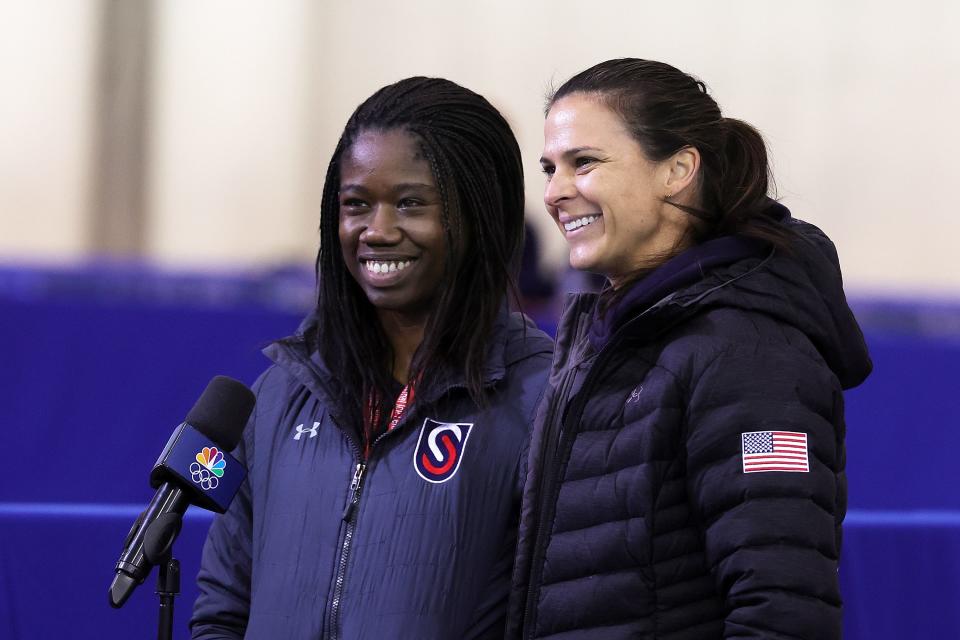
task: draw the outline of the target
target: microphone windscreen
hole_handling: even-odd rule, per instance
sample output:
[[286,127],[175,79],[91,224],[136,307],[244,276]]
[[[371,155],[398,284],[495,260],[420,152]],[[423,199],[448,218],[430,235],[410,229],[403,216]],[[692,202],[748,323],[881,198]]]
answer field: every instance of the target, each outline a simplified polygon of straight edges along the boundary
[[255,404],[255,394],[240,381],[224,376],[216,376],[210,382],[184,420],[226,451],[231,451],[236,447]]

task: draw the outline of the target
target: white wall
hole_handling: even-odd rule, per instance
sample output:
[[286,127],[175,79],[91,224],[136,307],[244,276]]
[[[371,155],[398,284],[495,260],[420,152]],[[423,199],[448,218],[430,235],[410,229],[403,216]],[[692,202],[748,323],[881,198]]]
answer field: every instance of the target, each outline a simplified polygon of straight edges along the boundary
[[[170,264],[252,264],[292,259],[310,262],[315,251],[320,189],[328,157],[350,111],[376,88],[407,75],[444,75],[488,96],[513,122],[525,156],[530,214],[549,239],[548,263],[562,263],[564,246],[542,211],[539,166],[543,96],[548,85],[609,57],[634,56],[665,60],[704,79],[727,115],[753,122],[768,138],[781,197],[796,215],[822,226],[838,243],[849,290],[960,295],[960,270],[952,265],[953,243],[960,234],[952,183],[959,170],[960,128],[953,119],[960,110],[960,2],[939,0],[892,4],[875,0],[783,2],[750,1],[663,3],[611,0],[604,2],[521,0],[386,2],[163,0],[158,2],[151,139],[149,257]],[[80,117],[88,73],[74,68],[90,56],[77,50],[86,41],[75,33],[90,31],[88,3],[66,3],[76,15],[54,43],[37,44],[35,32],[15,46],[1,36],[0,70],[13,69],[14,104],[0,100],[0,133],[26,146],[19,154],[0,144],[0,204],[6,232],[8,210],[33,219],[56,214],[65,232],[59,239],[19,228],[20,244],[33,237],[29,250],[54,254],[80,251],[82,224],[66,213],[83,186],[77,164],[87,119]],[[10,62],[14,51],[42,49],[61,66],[34,75]],[[49,163],[53,151],[35,136],[49,137],[49,119],[64,123],[57,138],[73,142],[66,160]],[[12,30],[4,14],[40,14],[41,9],[0,8],[0,35]],[[52,73],[68,74],[53,98],[48,79]],[[31,116],[25,105],[40,100],[46,116]],[[13,253],[13,242],[0,237],[0,255]],[[71,47],[69,54],[49,52],[55,47]]]
[[486,95],[510,116],[521,142],[527,170],[529,212],[553,241],[549,258],[555,264],[563,259],[564,245],[543,214],[538,159],[542,142],[541,109],[545,87],[604,59],[623,55],[664,60],[705,80],[726,114],[752,122],[767,136],[782,200],[799,216],[823,227],[837,242],[849,289],[908,293],[940,291],[960,295],[960,272],[951,259],[960,230],[952,183],[959,172],[960,127],[955,119],[960,111],[960,2],[930,0],[892,4],[878,0],[785,2],[575,2],[502,0],[465,4],[437,1],[383,5],[370,0],[332,4],[324,15],[329,25],[319,46],[323,59],[338,61],[326,68],[322,81],[333,89],[325,109],[327,128],[344,119],[354,104],[379,85],[413,73],[446,75]]
[[70,260],[84,254],[90,245],[86,217],[89,193],[90,130],[92,123],[93,62],[95,57],[96,4],[85,0],[34,0],[27,2],[0,0],[0,260]]
[[156,5],[156,65],[149,168],[150,199],[147,238],[149,254],[161,262],[172,264],[213,265],[233,262],[247,264],[301,256],[316,240],[309,227],[301,227],[299,213],[304,204],[302,165],[307,104],[305,97],[305,15],[307,0],[238,2],[231,0],[164,0]]

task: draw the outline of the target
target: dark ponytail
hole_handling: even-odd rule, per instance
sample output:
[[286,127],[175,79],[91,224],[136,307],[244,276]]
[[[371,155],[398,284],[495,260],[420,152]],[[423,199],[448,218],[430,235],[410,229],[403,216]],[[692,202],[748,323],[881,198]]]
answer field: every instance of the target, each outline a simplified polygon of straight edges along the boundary
[[720,157],[720,170],[716,182],[716,208],[720,213],[718,232],[726,227],[734,229],[766,206],[769,173],[767,156],[764,143],[759,133],[750,125],[742,121],[723,117],[720,122],[723,142]]
[[[765,144],[759,131],[743,121],[724,117],[703,82],[665,63],[629,58],[605,61],[578,74],[565,83],[548,99],[547,110],[564,96],[577,93],[592,94],[620,116],[649,159],[663,161],[685,147],[697,148],[701,157],[701,174],[698,181],[699,198],[696,205],[686,205],[667,199],[663,200],[696,218],[692,232],[697,243],[721,236],[737,234],[762,239],[789,253],[794,234],[776,219],[769,194],[772,181]],[[672,256],[659,256],[660,263]]]

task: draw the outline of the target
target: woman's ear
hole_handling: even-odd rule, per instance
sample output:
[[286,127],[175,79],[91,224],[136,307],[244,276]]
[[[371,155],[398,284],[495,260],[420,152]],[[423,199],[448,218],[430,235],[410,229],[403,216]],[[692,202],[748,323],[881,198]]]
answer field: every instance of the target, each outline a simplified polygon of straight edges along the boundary
[[688,146],[678,151],[665,161],[667,171],[664,184],[667,198],[672,198],[684,191],[691,185],[695,183],[700,167],[701,158],[700,153],[695,147]]

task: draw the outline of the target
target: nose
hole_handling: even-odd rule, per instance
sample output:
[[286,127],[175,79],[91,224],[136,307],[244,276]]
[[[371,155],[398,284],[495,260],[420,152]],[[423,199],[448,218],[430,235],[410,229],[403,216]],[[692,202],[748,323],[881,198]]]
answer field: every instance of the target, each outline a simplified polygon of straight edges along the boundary
[[558,207],[565,201],[574,198],[577,193],[573,178],[573,176],[557,168],[549,180],[546,184],[543,198],[547,207]]
[[393,245],[399,243],[402,237],[402,233],[398,225],[398,216],[395,208],[387,205],[381,205],[374,209],[367,225],[360,235],[360,241],[369,245]]

